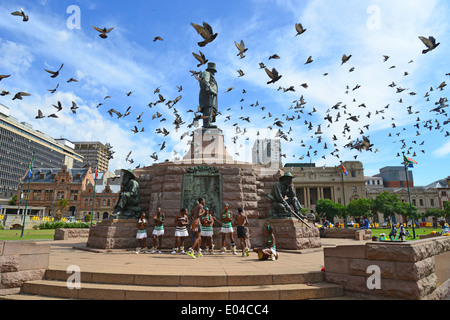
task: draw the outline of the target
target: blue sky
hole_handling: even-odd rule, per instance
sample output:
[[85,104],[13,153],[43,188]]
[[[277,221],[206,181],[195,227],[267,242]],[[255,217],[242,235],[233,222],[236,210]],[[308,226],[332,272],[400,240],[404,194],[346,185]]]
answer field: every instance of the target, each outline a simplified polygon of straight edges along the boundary
[[[54,0],[24,1],[4,3],[0,9],[0,74],[12,75],[0,82],[0,88],[13,93],[23,91],[32,95],[21,100],[11,100],[13,96],[0,96],[0,102],[10,108],[11,115],[56,138],[64,137],[73,141],[93,140],[111,144],[116,151],[109,170],[150,165],[155,162],[149,156],[157,151],[160,161],[181,155],[188,150],[188,137],[180,138],[186,132],[192,132],[192,110],[197,110],[199,85],[189,71],[203,71],[191,53],[202,51],[210,62],[216,62],[219,91],[219,126],[225,133],[227,148],[236,160],[249,161],[256,132],[268,137],[276,135],[278,128],[288,135],[288,141],[282,139],[282,162],[315,162],[317,166],[335,166],[342,160],[362,160],[367,176],[378,174],[380,167],[400,165],[402,159],[396,155],[403,151],[418,162],[413,171],[415,185],[425,185],[450,175],[447,163],[450,155],[450,143],[447,107],[440,113],[430,111],[441,98],[446,98],[449,88],[437,89],[442,82],[450,80],[449,43],[449,4],[444,1],[299,1],[289,0],[267,1],[132,1],[68,1]],[[207,21],[218,35],[214,41],[201,49],[196,43],[202,39],[189,23],[201,24]],[[373,144],[372,151],[357,151],[344,145],[367,136]],[[418,36],[434,36],[441,44],[433,51],[422,55],[424,47]],[[276,68],[282,76],[277,83],[268,85],[269,78],[258,63],[263,62],[269,69]],[[57,112],[53,106],[58,100],[64,105],[57,118],[34,119],[39,108],[46,115]],[[181,100],[170,109],[164,102],[149,108],[148,103],[158,101],[157,87],[167,102],[181,96]],[[244,59],[239,59],[235,43],[243,40],[248,48]],[[31,19],[27,23],[10,13],[22,7]],[[90,26],[114,28],[105,40]],[[185,123],[176,131],[173,125],[175,108]],[[130,115],[119,119],[106,112],[113,108],[123,114],[130,107]],[[303,35],[296,36],[295,23],[301,23],[307,30]],[[56,79],[43,70],[57,70],[63,62],[64,66]],[[166,138],[154,132],[160,127],[171,132]],[[75,115],[69,110],[73,100],[80,106]],[[306,103],[300,108],[294,108],[301,96]],[[343,54],[352,55],[348,62],[341,64]],[[273,124],[276,120],[284,121],[282,129]],[[133,165],[125,161],[130,150]],[[71,76],[80,82],[66,83]],[[160,118],[152,119],[156,112],[163,114]],[[237,126],[247,134],[235,133]],[[134,125],[143,132],[133,133]],[[281,59],[268,59],[276,53]],[[314,62],[304,64],[310,55]],[[296,91],[283,91],[292,85]],[[49,90],[60,85],[53,95]],[[246,74],[239,78],[238,68]],[[167,148],[159,151],[164,140]],[[164,41],[152,41],[159,35]],[[244,121],[241,117],[250,117],[250,123]],[[323,133],[316,134],[319,124]],[[333,122],[324,119],[329,114]],[[142,112],[141,123],[136,119]]]

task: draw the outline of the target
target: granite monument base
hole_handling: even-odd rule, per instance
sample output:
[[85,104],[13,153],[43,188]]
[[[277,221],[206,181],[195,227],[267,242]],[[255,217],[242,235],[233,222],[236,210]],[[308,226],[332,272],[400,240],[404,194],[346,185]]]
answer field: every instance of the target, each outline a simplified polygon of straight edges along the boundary
[[101,222],[94,226],[90,229],[87,244],[87,248],[106,249],[121,249],[136,248],[137,244],[136,234],[137,232],[137,220],[119,219],[109,219]]
[[321,248],[321,242],[318,228],[314,227],[311,223],[306,223],[309,227],[296,218],[287,218],[285,219],[269,219],[259,220],[259,232],[254,231],[252,246],[254,247],[263,246],[265,237],[264,232],[264,227],[266,223],[268,223],[273,226],[276,243],[276,247],[279,249],[294,250],[299,250],[311,248]]

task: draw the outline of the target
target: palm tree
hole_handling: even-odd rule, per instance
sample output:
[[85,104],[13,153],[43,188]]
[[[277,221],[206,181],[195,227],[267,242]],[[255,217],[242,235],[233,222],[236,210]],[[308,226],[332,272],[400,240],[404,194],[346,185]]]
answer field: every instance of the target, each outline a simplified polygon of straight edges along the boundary
[[56,211],[55,216],[56,220],[61,220],[63,210],[67,208],[69,205],[69,201],[67,199],[63,198],[61,198],[58,202],[58,210]]

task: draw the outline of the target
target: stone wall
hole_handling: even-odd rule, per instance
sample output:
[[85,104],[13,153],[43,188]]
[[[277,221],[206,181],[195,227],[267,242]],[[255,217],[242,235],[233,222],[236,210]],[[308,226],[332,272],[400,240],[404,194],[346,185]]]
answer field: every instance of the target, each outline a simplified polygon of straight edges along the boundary
[[[324,248],[325,278],[326,282],[342,285],[346,295],[367,299],[371,299],[434,300],[444,299],[450,295],[450,280],[447,273],[441,271],[448,269],[450,257],[446,252],[450,252],[450,237],[439,237],[430,239],[407,242],[369,242],[364,245],[355,245],[339,246],[331,248]],[[376,287],[370,290],[368,283]],[[378,282],[376,278],[378,274],[380,277]],[[379,284],[379,288],[374,285]]]
[[45,272],[49,265],[50,249],[50,244],[19,241],[0,241],[0,296],[3,295],[16,294],[20,292],[22,284],[26,281],[43,279]]
[[370,229],[365,229],[361,230],[350,228],[348,229],[332,228],[331,228],[321,231],[320,231],[322,239],[323,238],[343,238],[347,239],[364,240],[370,240],[371,238],[371,233]]
[[89,228],[56,228],[54,236],[54,240],[66,240],[72,238],[87,238],[89,235]]
[[[277,182],[282,173],[281,171],[275,171],[258,165],[241,163],[239,164],[233,164],[213,165],[221,175],[222,183],[222,201],[228,203],[233,211],[236,212],[238,207],[243,207],[247,216],[251,219],[256,219],[267,218],[269,214],[270,202],[267,196],[275,182]],[[176,165],[170,162],[155,165],[138,169],[134,171],[140,186],[140,206],[144,212],[154,215],[156,212],[156,207],[160,206],[168,219],[166,219],[170,226],[174,217],[178,214],[181,207],[181,197],[183,185],[183,176],[193,165],[182,164]],[[254,225],[259,224],[255,220]]]

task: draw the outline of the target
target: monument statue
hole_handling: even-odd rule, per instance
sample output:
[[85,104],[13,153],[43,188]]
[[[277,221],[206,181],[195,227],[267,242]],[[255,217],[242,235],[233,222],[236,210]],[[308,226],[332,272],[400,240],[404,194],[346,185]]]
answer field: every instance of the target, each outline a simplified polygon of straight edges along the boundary
[[[279,178],[279,181],[274,184],[272,188],[271,193],[267,196],[271,201],[272,208],[270,214],[271,218],[281,218],[294,216],[298,218],[303,221],[307,217],[299,213],[302,207],[299,201],[296,196],[294,189],[293,183],[292,182],[293,178],[292,173],[288,172]],[[291,204],[293,208],[292,211]]]
[[216,116],[218,109],[218,86],[216,81],[213,75],[217,72],[215,68],[216,67],[215,63],[209,62],[206,69],[202,74],[200,80],[199,106],[202,113],[203,123],[203,128],[217,128],[217,126],[211,124],[216,122]]
[[118,201],[112,213],[111,218],[116,219],[138,219],[142,210],[138,205],[140,200],[139,191],[139,185],[133,172],[126,169],[122,169],[123,177]]

